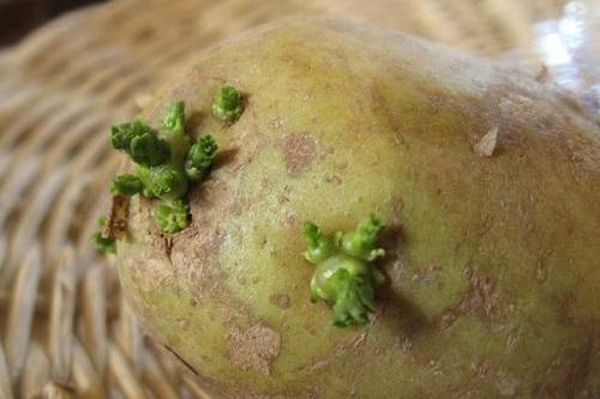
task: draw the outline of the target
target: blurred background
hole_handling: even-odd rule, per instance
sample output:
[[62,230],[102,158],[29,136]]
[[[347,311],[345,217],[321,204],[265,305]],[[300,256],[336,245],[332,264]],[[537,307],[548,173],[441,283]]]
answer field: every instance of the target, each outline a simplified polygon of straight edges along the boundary
[[0,0],[0,46],[5,46],[14,43],[28,32],[48,20],[65,12],[82,6],[100,2],[104,0]]

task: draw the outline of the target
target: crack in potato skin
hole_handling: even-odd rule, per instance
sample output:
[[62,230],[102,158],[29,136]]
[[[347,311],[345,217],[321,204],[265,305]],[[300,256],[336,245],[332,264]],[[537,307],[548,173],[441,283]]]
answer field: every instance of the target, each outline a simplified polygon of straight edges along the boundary
[[[305,20],[259,30],[203,55],[196,66],[168,86],[144,112],[147,120],[160,117],[172,99],[183,99],[193,110],[207,110],[216,87],[228,80],[249,96],[246,111],[234,125],[224,127],[200,112],[194,119],[194,135],[211,131],[225,152],[207,182],[190,193],[193,225],[172,238],[168,260],[164,238],[153,226],[148,202],[133,200],[129,225],[133,242],[119,247],[120,274],[127,293],[154,335],[184,358],[218,397],[341,398],[352,397],[462,397],[592,397],[600,384],[598,349],[600,254],[596,233],[600,230],[600,132],[558,96],[533,79],[404,35],[331,20]],[[379,310],[369,331],[332,328],[328,306],[309,303],[308,282],[313,270],[300,256],[304,247],[300,227],[304,220],[314,220],[327,231],[346,230],[374,210],[386,217],[392,226],[382,241],[388,255],[381,265],[390,282],[378,297]],[[255,363],[232,359],[231,340],[237,342],[256,326],[267,326],[275,351],[266,346],[245,352]],[[474,149],[481,137],[498,126],[494,151],[482,158]],[[285,292],[285,304],[276,298]]]

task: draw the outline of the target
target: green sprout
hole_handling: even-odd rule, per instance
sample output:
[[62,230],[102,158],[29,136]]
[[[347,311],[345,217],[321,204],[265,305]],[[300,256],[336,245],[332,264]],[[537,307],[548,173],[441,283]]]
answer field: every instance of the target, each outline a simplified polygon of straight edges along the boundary
[[140,178],[134,175],[130,174],[122,174],[114,177],[112,181],[111,188],[111,193],[116,195],[120,194],[121,195],[132,196],[142,192],[144,188],[144,185]]
[[167,114],[163,120],[163,124],[166,129],[171,132],[175,135],[181,136],[185,135],[185,105],[183,101],[178,101],[171,105]]
[[201,136],[196,143],[192,145],[188,153],[185,165],[185,171],[189,179],[194,182],[198,181],[205,175],[215,159],[216,152],[218,148],[214,138],[210,135]]
[[244,111],[244,100],[242,95],[235,87],[230,84],[225,84],[219,88],[213,100],[212,107],[212,113],[214,117],[222,121],[228,122],[230,123],[236,121]]
[[133,138],[130,143],[129,154],[133,161],[138,164],[143,166],[150,167],[160,165],[168,160],[170,151],[168,145],[154,134],[150,133],[147,133]]
[[184,196],[188,190],[188,181],[184,171],[179,167],[170,164],[166,164],[151,168],[140,167],[137,172],[140,179],[143,183],[145,189],[141,192],[147,197],[154,198],[159,198],[165,200],[175,200]]
[[188,227],[190,223],[190,216],[188,203],[180,199],[173,201],[163,201],[158,204],[154,211],[154,215],[156,223],[165,233],[172,234],[176,233]]
[[321,262],[332,255],[337,249],[332,240],[324,236],[318,226],[310,222],[306,222],[303,227],[305,239],[306,240],[308,249],[304,253],[304,257],[310,262],[316,264]]
[[217,145],[213,137],[209,135],[202,136],[196,143],[192,143],[192,139],[186,132],[185,104],[179,100],[170,106],[159,130],[155,130],[139,119],[134,121],[113,126],[111,130],[111,141],[114,148],[125,152],[138,165],[134,173],[117,176],[112,180],[111,193],[132,196],[138,194],[148,198],[156,198],[160,200],[155,209],[155,219],[160,228],[166,233],[175,233],[187,227],[191,221],[186,197],[191,183],[199,182],[207,173],[215,158]]
[[159,165],[167,161],[169,157],[169,148],[167,144],[157,136],[157,132],[148,126],[142,120],[136,120],[131,123],[125,123],[111,127],[111,140],[114,148],[125,151],[137,164],[149,167]]
[[160,137],[166,141],[171,151],[171,156],[170,163],[179,167],[182,168],[187,156],[187,154],[191,145],[191,137],[185,132],[185,107],[183,101],[179,101],[174,103],[170,106],[166,116],[163,120],[163,129],[159,132]]
[[140,120],[136,120],[130,123],[128,122],[112,126],[111,131],[111,141],[114,148],[120,150],[129,151],[131,140],[147,132],[153,132],[152,129]]
[[[186,122],[185,105],[183,101],[177,101],[170,106],[160,128],[155,129],[140,119],[115,125],[111,129],[110,137],[113,148],[125,152],[137,166],[133,173],[114,176],[111,185],[111,192],[116,195],[132,196],[139,195],[148,198],[159,200],[154,209],[155,222],[166,234],[174,234],[189,226],[191,218],[187,197],[191,184],[200,182],[208,173],[215,159],[218,148],[216,141],[211,135],[203,135],[195,143],[186,131]],[[236,88],[229,84],[225,84],[216,92],[212,106],[212,114],[220,120],[231,123],[238,119],[244,109],[244,98]],[[116,242],[114,237],[106,237],[99,231],[93,238],[97,248],[104,252],[116,252]]]
[[107,237],[103,235],[102,231],[106,223],[106,217],[102,216],[97,219],[97,223],[99,231],[93,234],[92,239],[96,248],[99,252],[106,253],[116,253],[117,246],[116,241],[114,237]]
[[377,237],[385,226],[376,216],[372,215],[367,219],[361,222],[354,231],[345,233],[338,233],[333,236],[325,236],[315,224],[307,221],[304,225],[304,236],[308,249],[303,253],[306,259],[317,266],[310,283],[311,291],[311,302],[321,300],[331,305],[334,314],[333,323],[339,327],[346,327],[352,324],[363,326],[369,323],[369,314],[375,311],[375,289],[383,285],[386,277],[371,263],[386,254],[382,248],[376,247]]
[[359,224],[355,231],[346,233],[341,236],[341,244],[344,249],[344,251],[350,255],[369,262],[373,261],[385,255],[385,251],[381,248],[375,248],[376,239],[379,234],[385,227],[383,223],[373,215],[370,215],[370,217]]

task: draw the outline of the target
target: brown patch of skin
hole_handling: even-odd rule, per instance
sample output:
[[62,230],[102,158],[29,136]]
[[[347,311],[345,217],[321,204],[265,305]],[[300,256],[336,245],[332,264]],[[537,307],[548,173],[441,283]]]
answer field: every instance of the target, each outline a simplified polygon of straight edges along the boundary
[[468,295],[459,307],[459,310],[462,314],[467,315],[482,317],[489,319],[493,319],[498,314],[499,310],[500,297],[493,280],[489,277],[479,275],[472,270],[469,270],[468,273],[471,289]]
[[271,365],[278,356],[281,349],[281,338],[279,333],[261,322],[254,325],[244,332],[237,328],[231,330],[228,336],[229,350],[229,355],[232,361],[235,365],[243,370],[254,369],[263,373],[269,375]]
[[270,297],[270,302],[274,305],[284,310],[287,310],[290,306],[290,299],[289,295],[285,294],[275,294]]
[[312,163],[316,157],[316,145],[314,141],[310,136],[302,134],[294,134],[287,136],[283,143],[283,149],[287,170],[290,175],[296,176],[310,169]]
[[123,195],[114,195],[111,200],[111,204],[107,218],[106,224],[102,233],[103,237],[110,237],[118,239],[124,239],[127,232],[127,226],[129,215],[129,210],[130,198]]
[[473,269],[468,269],[467,274],[470,284],[470,289],[460,305],[456,308],[448,311],[437,317],[434,323],[439,329],[444,330],[448,328],[460,317],[465,315],[477,317],[488,320],[495,320],[499,317],[501,299],[495,283],[490,277],[478,275]]
[[[167,242],[164,238],[164,234],[156,224],[152,215],[152,211],[155,204],[152,199],[141,196],[137,196],[136,199],[139,204],[137,211],[132,213],[140,219],[146,221],[145,226],[147,229],[144,239],[154,248],[160,248],[162,253],[167,254],[171,251],[167,249]],[[135,220],[132,220],[132,226],[134,226]],[[173,242],[171,242],[171,249],[172,251]]]

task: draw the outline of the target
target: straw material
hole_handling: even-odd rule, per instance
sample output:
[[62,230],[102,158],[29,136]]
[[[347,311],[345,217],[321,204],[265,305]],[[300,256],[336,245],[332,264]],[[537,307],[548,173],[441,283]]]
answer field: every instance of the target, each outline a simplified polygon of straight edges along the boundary
[[195,380],[181,373],[171,356],[158,350],[140,328],[134,314],[120,295],[113,258],[100,258],[89,243],[97,217],[107,205],[108,180],[117,163],[108,145],[107,129],[112,122],[131,118],[156,87],[197,52],[233,34],[283,15],[325,13],[373,22],[422,35],[482,54],[498,54],[514,47],[530,53],[532,40],[531,22],[554,15],[562,8],[561,0],[384,0],[374,1],[352,0],[261,0],[121,0],[65,16],[35,32],[17,47],[0,54],[0,398],[98,398],[111,397],[136,398],[209,398]]

